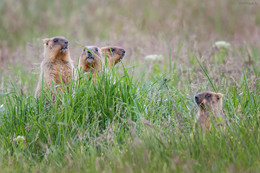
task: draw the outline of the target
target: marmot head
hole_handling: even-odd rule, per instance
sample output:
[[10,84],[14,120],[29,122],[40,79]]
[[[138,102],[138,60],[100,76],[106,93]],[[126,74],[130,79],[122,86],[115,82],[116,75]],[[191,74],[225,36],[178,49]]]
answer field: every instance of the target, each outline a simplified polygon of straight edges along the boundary
[[93,60],[97,60],[99,61],[101,56],[100,49],[96,46],[84,46],[87,48],[84,48],[81,56],[81,60],[85,61],[91,64],[95,61]]
[[221,110],[222,110],[222,100],[223,94],[219,93],[215,93],[210,91],[199,92],[195,97],[195,101],[199,107],[200,111],[201,111],[205,112],[209,110],[215,113],[216,113]]
[[68,53],[69,44],[67,39],[65,37],[59,36],[55,36],[57,37],[47,38],[43,39],[44,44],[45,54],[50,54],[50,53],[54,56],[58,55],[59,54],[64,54]]
[[101,54],[100,49],[96,46],[85,46],[80,57],[79,68],[83,68],[81,69],[85,72],[92,72],[92,74],[96,71],[94,70],[99,70],[99,67],[101,59]]
[[108,46],[106,47],[102,47],[101,50],[102,56],[103,58],[107,58],[107,60],[110,66],[112,66],[114,63],[115,65],[119,62],[124,58],[126,52],[125,49],[119,47],[113,46]]

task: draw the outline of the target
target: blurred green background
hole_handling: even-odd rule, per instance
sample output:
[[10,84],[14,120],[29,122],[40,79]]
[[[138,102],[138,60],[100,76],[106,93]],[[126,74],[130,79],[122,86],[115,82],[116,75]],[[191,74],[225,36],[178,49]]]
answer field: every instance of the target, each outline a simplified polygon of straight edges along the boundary
[[[82,50],[82,45],[96,45],[100,46],[113,45],[124,47],[127,51],[127,55],[123,62],[127,65],[137,65],[142,66],[145,56],[151,54],[157,54],[161,55],[168,60],[169,58],[180,67],[187,68],[194,64],[194,56],[203,57],[207,64],[212,64],[212,46],[216,41],[223,40],[231,43],[232,48],[236,49],[225,60],[226,67],[222,71],[241,75],[241,69],[245,68],[246,62],[245,55],[257,53],[260,46],[260,5],[257,0],[253,1],[221,0],[216,1],[170,0],[161,1],[159,0],[122,0],[118,1],[112,0],[107,1],[103,0],[47,0],[43,1],[35,0],[2,0],[0,3],[0,10],[1,14],[0,21],[0,72],[9,76],[17,76],[16,71],[22,68],[25,72],[29,74],[33,73],[37,76],[39,64],[42,58],[43,47],[41,39],[60,35],[67,37],[70,42],[70,47],[72,58],[77,66],[78,57]],[[0,80],[3,81],[3,76]]]
[[[180,1],[174,0],[167,0],[163,1],[157,0],[145,0],[141,1],[135,0],[122,0],[118,1],[112,0],[107,1],[101,0],[77,0],[73,1],[67,0],[48,0],[44,1],[32,0],[2,0],[0,4],[1,19],[0,17],[0,36],[1,44],[5,44],[9,48],[25,47],[26,43],[33,43],[36,39],[50,36],[61,35],[65,35],[72,43],[81,42],[85,42],[89,44],[105,43],[122,44],[132,49],[137,48],[144,49],[147,51],[155,51],[151,45],[160,47],[160,42],[170,42],[173,40],[177,41],[183,39],[197,41],[201,44],[218,39],[223,39],[235,42],[246,42],[259,45],[259,35],[260,15],[259,4],[254,4],[247,1],[228,0],[210,1],[203,0],[199,2],[191,0],[184,0]],[[151,42],[157,43],[156,45],[149,43]]]

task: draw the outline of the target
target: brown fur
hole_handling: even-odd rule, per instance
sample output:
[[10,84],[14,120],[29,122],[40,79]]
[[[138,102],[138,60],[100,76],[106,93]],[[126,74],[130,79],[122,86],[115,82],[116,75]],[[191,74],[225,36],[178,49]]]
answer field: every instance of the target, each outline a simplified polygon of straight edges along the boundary
[[211,125],[211,121],[220,116],[223,116],[222,105],[222,100],[223,94],[219,93],[215,93],[210,91],[199,92],[195,97],[195,100],[199,107],[198,108],[197,118],[201,126],[202,130],[209,129],[210,129]]
[[[95,46],[85,46],[87,49],[84,48],[80,57],[79,64],[79,68],[84,72],[91,72],[89,73],[93,74],[97,71],[95,70],[99,70],[100,66],[101,58],[101,52],[99,48]],[[87,50],[88,49],[90,50]]]
[[118,63],[124,58],[125,54],[125,49],[121,48],[122,47],[112,46],[108,46],[106,47],[102,47],[101,50],[101,54],[104,61],[105,63],[106,59],[108,64],[111,68],[114,64],[115,65]]
[[41,66],[39,78],[37,86],[35,93],[35,97],[38,99],[41,93],[42,83],[42,77],[43,79],[44,85],[44,89],[50,89],[53,83],[54,87],[56,85],[60,85],[58,88],[62,88],[61,87],[62,84],[67,85],[71,82],[70,81],[73,69],[73,65],[68,46],[68,42],[66,38],[65,37],[57,36],[59,37],[55,37],[43,39],[44,45],[44,58],[41,64]]

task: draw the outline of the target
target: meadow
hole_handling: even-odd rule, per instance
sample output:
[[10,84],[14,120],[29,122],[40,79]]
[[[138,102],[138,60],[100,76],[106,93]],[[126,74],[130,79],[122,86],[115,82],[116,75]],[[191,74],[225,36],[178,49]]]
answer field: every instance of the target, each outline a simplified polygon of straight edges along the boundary
[[[260,2],[227,0],[212,1],[172,0],[163,1],[157,0],[130,1],[126,0],[97,1],[93,0],[64,1],[54,0],[39,1],[35,0],[1,0],[0,5],[0,162],[0,172],[174,172],[260,172],[260,85],[259,81],[260,67],[259,51],[260,43]],[[70,92],[56,93],[60,100],[48,106],[43,98],[35,99],[34,95],[39,73],[39,66],[42,59],[43,46],[42,38],[63,35],[69,40],[71,54],[75,67],[84,45],[116,45],[126,48],[126,56],[120,64],[108,71],[103,71],[94,83],[83,73],[69,86]],[[209,132],[194,128],[197,106],[194,100],[196,93],[206,90],[224,93],[223,110],[227,121],[226,126],[213,126]],[[215,43],[222,40],[231,44],[226,48],[218,48]],[[148,55],[157,55],[155,59],[147,58]],[[50,99],[50,93],[46,93],[46,97]]]

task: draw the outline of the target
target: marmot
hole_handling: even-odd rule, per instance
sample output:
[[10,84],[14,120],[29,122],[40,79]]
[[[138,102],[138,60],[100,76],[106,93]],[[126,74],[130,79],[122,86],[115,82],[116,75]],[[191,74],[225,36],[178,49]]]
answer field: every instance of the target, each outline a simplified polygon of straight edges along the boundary
[[[44,58],[41,64],[40,70],[40,74],[37,86],[35,93],[35,97],[38,99],[41,93],[42,83],[42,79],[44,83],[43,87],[46,89],[50,88],[52,85],[63,85],[61,84],[68,85],[70,82],[71,76],[73,72],[73,63],[71,57],[70,58],[69,45],[68,40],[64,37],[60,36],[56,36],[58,37],[55,37],[43,39],[44,45],[44,55],[43,53]],[[61,86],[57,87],[61,89]]]
[[96,46],[85,46],[87,49],[84,48],[80,57],[79,64],[79,69],[80,69],[85,72],[91,72],[91,74],[94,74],[97,69],[99,71],[101,59],[101,53],[100,48],[99,48]]
[[99,48],[101,49],[101,54],[104,62],[105,62],[107,58],[107,62],[108,64],[111,68],[114,64],[115,65],[121,61],[124,57],[126,52],[125,49],[119,47],[113,46],[108,46],[106,47]]
[[215,120],[217,118],[221,117],[223,118],[222,104],[222,100],[223,94],[219,93],[215,93],[210,91],[199,92],[195,97],[195,100],[198,106],[199,106],[197,116],[197,118],[201,126],[202,130],[206,129],[204,128],[210,129],[211,125],[211,120]]

